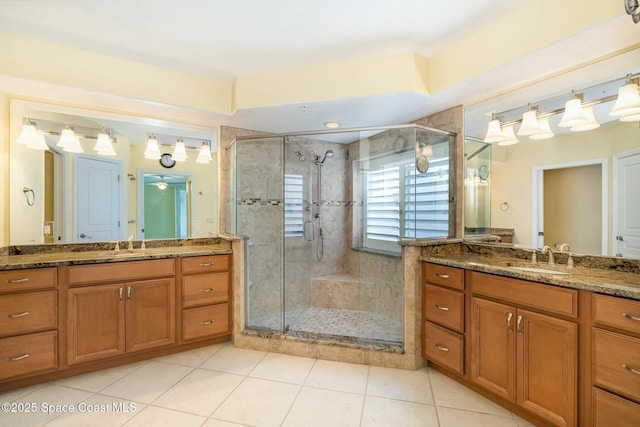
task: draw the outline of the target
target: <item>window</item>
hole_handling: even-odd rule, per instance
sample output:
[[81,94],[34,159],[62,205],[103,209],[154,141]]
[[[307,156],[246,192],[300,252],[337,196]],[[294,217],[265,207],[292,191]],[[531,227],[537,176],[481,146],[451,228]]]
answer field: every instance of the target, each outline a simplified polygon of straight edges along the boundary
[[428,172],[424,174],[417,173],[414,157],[405,155],[388,156],[370,161],[363,180],[365,199],[363,248],[400,253],[400,248],[397,242],[402,238],[415,238],[446,237],[449,233],[449,157],[431,160]]
[[294,174],[285,174],[284,181],[284,233],[285,237],[299,237],[303,235],[303,176]]

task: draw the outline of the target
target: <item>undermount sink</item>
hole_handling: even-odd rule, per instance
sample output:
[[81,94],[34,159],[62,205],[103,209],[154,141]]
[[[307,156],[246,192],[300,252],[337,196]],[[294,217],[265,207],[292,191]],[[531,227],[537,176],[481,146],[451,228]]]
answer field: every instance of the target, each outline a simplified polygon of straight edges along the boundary
[[509,266],[508,268],[515,270],[542,274],[563,275],[567,275],[570,273],[560,271],[541,268],[535,267],[510,266]]

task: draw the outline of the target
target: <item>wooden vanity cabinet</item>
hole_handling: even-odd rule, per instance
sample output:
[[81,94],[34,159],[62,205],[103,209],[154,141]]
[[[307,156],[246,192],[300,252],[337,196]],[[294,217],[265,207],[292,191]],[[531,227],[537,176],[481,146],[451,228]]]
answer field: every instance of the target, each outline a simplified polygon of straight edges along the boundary
[[[70,287],[67,292],[67,362],[71,365],[169,345],[175,343],[175,263],[173,259],[149,261],[138,261],[69,267],[68,271]],[[145,280],[135,279],[149,278]]]
[[186,257],[181,259],[182,282],[181,287],[182,329],[182,341],[191,341],[229,334],[231,322],[230,297],[231,269],[231,255],[213,255],[209,256]]
[[58,335],[57,296],[58,298],[56,268],[41,268],[0,271],[0,381],[53,371],[58,367],[58,354],[57,339]]
[[471,350],[470,371],[471,381],[499,396],[515,403],[522,408],[555,426],[572,426],[577,424],[577,320],[568,320],[562,317],[573,318],[577,317],[577,291],[476,272],[467,272],[472,291],[471,312]]
[[621,425],[636,426],[640,425],[640,302],[612,296],[596,294],[592,295],[592,317],[593,321],[592,334],[592,369],[593,385],[592,392],[593,418],[595,426],[604,426]]
[[427,263],[423,263],[422,311],[422,353],[423,357],[459,375],[464,375],[464,333],[465,329],[464,316],[464,300],[465,296],[464,269]]

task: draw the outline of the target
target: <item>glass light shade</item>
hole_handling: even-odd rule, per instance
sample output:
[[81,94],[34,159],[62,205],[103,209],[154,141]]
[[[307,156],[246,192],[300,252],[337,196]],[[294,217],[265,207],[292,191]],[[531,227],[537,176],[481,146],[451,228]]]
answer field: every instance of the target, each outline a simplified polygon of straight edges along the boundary
[[[63,146],[63,150],[67,152],[74,153],[82,153],[84,152],[82,148],[78,137],[74,135],[72,142],[68,143],[67,143]],[[58,145],[60,144],[59,142]]]
[[152,137],[147,140],[147,142],[146,147],[144,155],[147,159],[157,160],[161,158],[161,153],[159,147],[158,141],[153,137]]
[[115,156],[116,153],[110,140],[109,136],[103,133],[99,133],[97,139],[97,141],[93,148],[99,154],[107,156]]
[[168,187],[168,183],[164,181],[160,181],[156,183],[156,185],[160,190],[164,190]]
[[601,126],[600,124],[595,118],[593,110],[593,107],[591,106],[583,108],[583,112],[587,118],[587,122],[570,128],[570,131],[575,132],[585,131],[595,129]]
[[540,128],[537,117],[537,111],[533,110],[524,113],[522,119],[522,123],[518,132],[517,133],[518,136],[530,136],[540,132]]
[[208,163],[213,160],[211,154],[209,145],[205,143],[204,142],[199,152],[199,153],[198,157],[196,161],[198,163]]
[[508,145],[512,145],[518,143],[519,141],[515,134],[513,125],[508,125],[503,128],[503,138],[502,140],[498,142],[498,145],[504,146]]
[[640,121],[640,113],[636,114],[631,114],[620,117],[619,120],[623,122],[627,122]]
[[610,114],[614,116],[624,116],[640,114],[640,96],[638,84],[630,83],[619,88],[617,100]]
[[47,143],[44,136],[44,132],[36,131],[36,135],[27,145],[28,148],[45,151],[50,149],[49,148]]
[[533,140],[538,140],[549,139],[555,136],[550,127],[549,120],[549,116],[545,116],[538,119],[538,124],[540,128],[540,133],[534,134],[529,137]]
[[584,113],[582,106],[582,102],[579,98],[574,98],[566,102],[565,106],[565,110],[561,120],[558,124],[558,126],[563,127],[572,127],[583,124],[587,122],[587,118]]
[[68,145],[76,143],[74,141],[75,135],[72,129],[62,129],[61,134],[57,144],[58,147],[64,148]]
[[37,137],[36,129],[33,125],[29,124],[24,124],[22,128],[20,135],[17,141],[20,144],[28,146],[34,144]]
[[178,161],[186,161],[188,157],[186,153],[186,150],[183,142],[179,140],[176,144],[174,151],[172,155],[173,160]]
[[491,120],[488,125],[487,132],[483,142],[491,143],[498,142],[504,139],[504,137],[499,120]]

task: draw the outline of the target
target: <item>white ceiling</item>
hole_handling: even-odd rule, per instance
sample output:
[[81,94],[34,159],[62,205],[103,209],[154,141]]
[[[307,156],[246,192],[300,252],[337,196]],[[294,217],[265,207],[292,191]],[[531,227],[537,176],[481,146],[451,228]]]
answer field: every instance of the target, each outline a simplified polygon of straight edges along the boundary
[[[2,0],[0,4],[0,30],[145,63],[227,80],[242,75],[408,52],[415,52],[429,57],[462,38],[532,0],[478,0],[463,2],[444,0],[268,0],[29,0]],[[417,93],[400,93],[288,105],[278,105],[240,110],[231,116],[209,112],[191,112],[205,115],[209,123],[242,127],[268,132],[318,131],[328,119],[340,122],[343,128],[406,123],[455,105],[474,103],[491,95],[553,74],[570,67],[596,59],[640,41],[640,25],[633,25],[629,16],[622,16],[450,88],[429,96]],[[498,40],[495,46],[487,46],[487,54],[500,46]],[[588,83],[589,75],[577,77]]]

